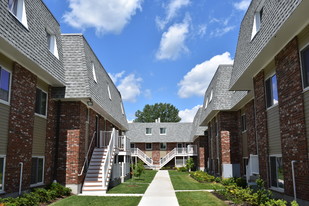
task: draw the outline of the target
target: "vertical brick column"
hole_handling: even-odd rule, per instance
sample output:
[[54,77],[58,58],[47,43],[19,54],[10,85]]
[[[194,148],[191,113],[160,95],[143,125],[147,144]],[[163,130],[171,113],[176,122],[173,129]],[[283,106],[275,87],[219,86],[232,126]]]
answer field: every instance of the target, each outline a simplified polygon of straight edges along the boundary
[[251,101],[245,105],[245,108],[244,108],[246,116],[247,135],[248,141],[248,148],[244,148],[244,149],[248,149],[248,153],[249,155],[251,154],[256,155],[257,153],[256,131],[255,126],[255,113],[254,104],[254,100]]
[[197,154],[198,152],[197,161],[197,167],[200,168],[205,168],[206,164],[205,163],[205,153],[206,137],[204,136],[200,136],[197,138],[196,139],[193,144],[197,146]]
[[228,131],[222,131],[220,132],[221,142],[221,164],[231,164],[231,151],[230,136],[230,132]]
[[298,50],[298,42],[296,37],[291,41],[286,46],[275,58],[278,87],[279,109],[281,138],[282,144],[282,153],[284,170],[285,188],[285,193],[293,196],[293,187],[291,167],[291,161],[296,159],[295,171],[297,190],[297,195],[299,198],[309,200],[309,169],[307,140],[306,135],[304,102],[301,73],[300,62]]
[[259,166],[259,170],[261,178],[264,180],[267,185],[268,185],[269,181],[268,174],[268,134],[267,123],[266,102],[265,90],[264,77],[264,71],[259,72],[254,78],[254,90],[255,94],[256,116],[256,120],[257,134],[256,132],[258,144]]
[[152,155],[153,163],[156,164],[160,164],[160,143],[152,143]]
[[15,63],[14,66],[12,77],[10,108],[8,139],[6,162],[5,187],[6,192],[10,193],[18,191],[19,187],[20,169],[19,162],[23,162],[23,168],[22,189],[28,189],[30,185],[31,177],[32,148],[33,136],[34,119],[37,77],[29,71]]
[[80,153],[80,139],[81,137],[79,128],[75,130],[67,130],[67,145],[66,161],[66,184],[79,184],[78,180],[79,166],[80,165],[79,160],[83,158],[79,158]]

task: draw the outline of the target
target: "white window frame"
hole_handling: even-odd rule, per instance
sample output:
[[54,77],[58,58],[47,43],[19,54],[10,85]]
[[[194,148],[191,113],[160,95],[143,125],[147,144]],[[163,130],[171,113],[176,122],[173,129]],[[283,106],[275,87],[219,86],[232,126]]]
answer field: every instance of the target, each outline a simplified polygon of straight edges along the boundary
[[241,116],[241,129],[242,133],[245,133],[247,130],[247,124],[246,115],[244,112]]
[[[35,184],[30,184],[30,187],[34,187],[44,185],[44,181],[45,167],[45,156],[32,156],[31,161],[32,163],[32,158],[38,158],[43,159],[43,163],[42,178],[42,182],[34,183]],[[31,171],[32,169],[32,164],[31,166]],[[31,179],[31,175],[30,178]],[[31,180],[29,181],[31,182]]]
[[[162,151],[166,151],[167,149],[167,143],[165,142],[161,142],[160,145],[160,150]],[[163,148],[162,146],[163,144]]]
[[[148,128],[148,126],[145,130],[145,134],[148,135],[152,135],[152,128]],[[146,132],[149,131],[150,131],[150,133]]]
[[25,4],[24,0],[16,0],[17,4],[17,9],[16,14],[13,12],[11,8],[9,8],[9,2],[10,0],[8,2],[8,9],[13,16],[27,29],[28,29],[27,17],[26,13]]
[[[152,150],[152,143],[145,143],[145,150],[149,151]],[[147,148],[147,144],[150,144],[151,147],[149,148]]]
[[93,78],[94,82],[97,83],[97,78],[95,68],[94,62],[91,62],[91,66]]
[[[275,75],[276,77],[277,86],[276,84],[277,92],[276,90],[277,94],[277,97],[279,98],[278,89],[278,82],[276,73],[272,73],[271,75],[267,76],[267,79],[266,77],[264,82],[265,88],[265,94],[266,106],[267,110],[274,107],[278,105],[278,103],[279,99],[277,101],[277,103],[274,98],[273,89],[274,89],[272,83],[273,85],[272,79]],[[272,100],[272,105],[268,106],[267,84],[267,82],[269,79],[271,83],[270,87],[271,85],[271,95],[270,93]]]
[[123,104],[124,103],[120,102],[121,111],[124,116],[124,109]]
[[208,105],[208,97],[206,97],[206,99],[204,109],[207,109]]
[[[48,45],[48,49],[58,60],[59,58],[59,56],[57,44],[57,40],[56,35],[52,32],[50,30],[46,29],[46,41]],[[48,37],[49,35],[49,39]]]
[[257,9],[255,13],[254,12],[254,17],[252,31],[251,40],[253,40],[257,33],[260,31],[261,27],[263,13],[264,7],[263,8],[264,4],[264,0],[263,0],[260,5]]
[[110,100],[112,100],[110,89],[109,84],[107,84],[108,95]]
[[[160,131],[160,135],[166,135],[167,131],[166,127],[161,127],[159,133]],[[164,133],[162,133],[161,129],[164,130]]]
[[[272,182],[271,169],[271,163],[270,158],[272,157],[276,157],[276,158],[280,157],[282,160],[282,167],[283,165],[283,161],[282,154],[271,154],[273,155],[269,155],[269,176],[270,180],[269,178],[270,183],[269,181],[270,185],[270,189],[272,189],[272,190],[280,192],[284,192],[284,186],[283,188],[277,187],[272,186]],[[276,172],[278,176],[278,168],[276,164]],[[277,164],[277,161],[276,162]],[[278,177],[277,178],[278,180]]]
[[9,84],[9,88],[8,101],[7,101],[0,99],[0,103],[7,104],[5,105],[10,105],[11,93],[12,76],[12,72],[0,65],[0,71],[3,70],[4,70],[10,74]]
[[210,93],[209,100],[209,104],[213,99],[213,90],[212,88]]
[[[36,89],[38,89],[45,93],[46,95],[46,102],[45,111],[45,115],[37,113],[36,112],[35,110],[35,115],[38,116],[45,118],[47,118],[48,106],[48,92],[41,88],[40,87],[36,87]],[[35,109],[36,107],[36,102],[35,104]]]
[[3,169],[2,184],[2,188],[0,189],[0,193],[4,193],[4,188],[5,184],[4,179],[5,181],[5,176],[6,162],[6,156],[4,155],[0,155],[0,158],[3,158]]
[[[303,57],[302,55],[303,51],[308,50],[309,53],[309,44],[307,44],[307,45],[300,49],[299,53],[301,64],[301,68],[302,80],[302,84],[304,91],[309,91],[309,80],[307,83],[308,85],[305,85],[304,79],[306,74],[304,74],[304,70],[305,70],[304,66]],[[307,66],[309,70],[309,65],[307,65]],[[307,78],[309,78],[308,76]]]

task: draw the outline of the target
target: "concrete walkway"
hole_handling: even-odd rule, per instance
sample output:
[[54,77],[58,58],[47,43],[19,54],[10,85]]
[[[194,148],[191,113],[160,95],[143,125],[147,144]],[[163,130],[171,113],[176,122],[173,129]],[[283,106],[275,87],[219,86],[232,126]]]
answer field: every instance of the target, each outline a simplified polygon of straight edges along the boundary
[[179,206],[177,198],[171,182],[169,174],[167,170],[159,170],[151,183],[148,187],[139,204],[139,206]]

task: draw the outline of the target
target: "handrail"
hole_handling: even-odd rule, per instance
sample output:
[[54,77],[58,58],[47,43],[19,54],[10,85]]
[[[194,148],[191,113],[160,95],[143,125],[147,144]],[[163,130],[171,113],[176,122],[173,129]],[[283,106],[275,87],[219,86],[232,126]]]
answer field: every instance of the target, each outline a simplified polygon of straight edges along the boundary
[[92,143],[94,139],[96,132],[97,131],[94,131],[92,139],[87,151],[87,153],[85,157],[84,163],[82,168],[81,173],[78,174],[78,176],[81,176],[83,174],[86,162],[88,161],[88,157],[90,149],[92,145]]
[[132,148],[132,150],[133,152],[131,153],[135,154],[149,166],[153,166],[153,160],[142,151],[138,148]]
[[161,168],[173,158],[175,157],[175,156],[177,152],[175,147],[174,149],[167,154],[162,158],[161,157],[160,164],[160,168]]
[[107,150],[106,158],[103,164],[102,181],[104,189],[106,186],[106,181],[108,173],[109,168],[111,163],[111,159],[113,154],[112,153],[116,144],[117,139],[115,142],[116,135],[117,135],[114,128],[113,129],[110,141],[108,145]]

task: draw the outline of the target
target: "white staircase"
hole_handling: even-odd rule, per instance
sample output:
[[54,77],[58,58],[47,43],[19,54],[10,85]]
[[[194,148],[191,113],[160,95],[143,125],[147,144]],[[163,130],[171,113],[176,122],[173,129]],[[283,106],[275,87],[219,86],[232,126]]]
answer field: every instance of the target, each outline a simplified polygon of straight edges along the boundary
[[107,147],[95,148],[92,155],[85,179],[82,190],[82,194],[85,195],[97,195],[106,194],[111,177],[112,168],[115,154],[115,141],[117,134],[118,133],[113,130],[109,143]]
[[145,163],[150,167],[152,168],[153,166],[153,160],[148,156],[141,150],[138,148],[132,148],[132,156],[136,156],[138,157]]

